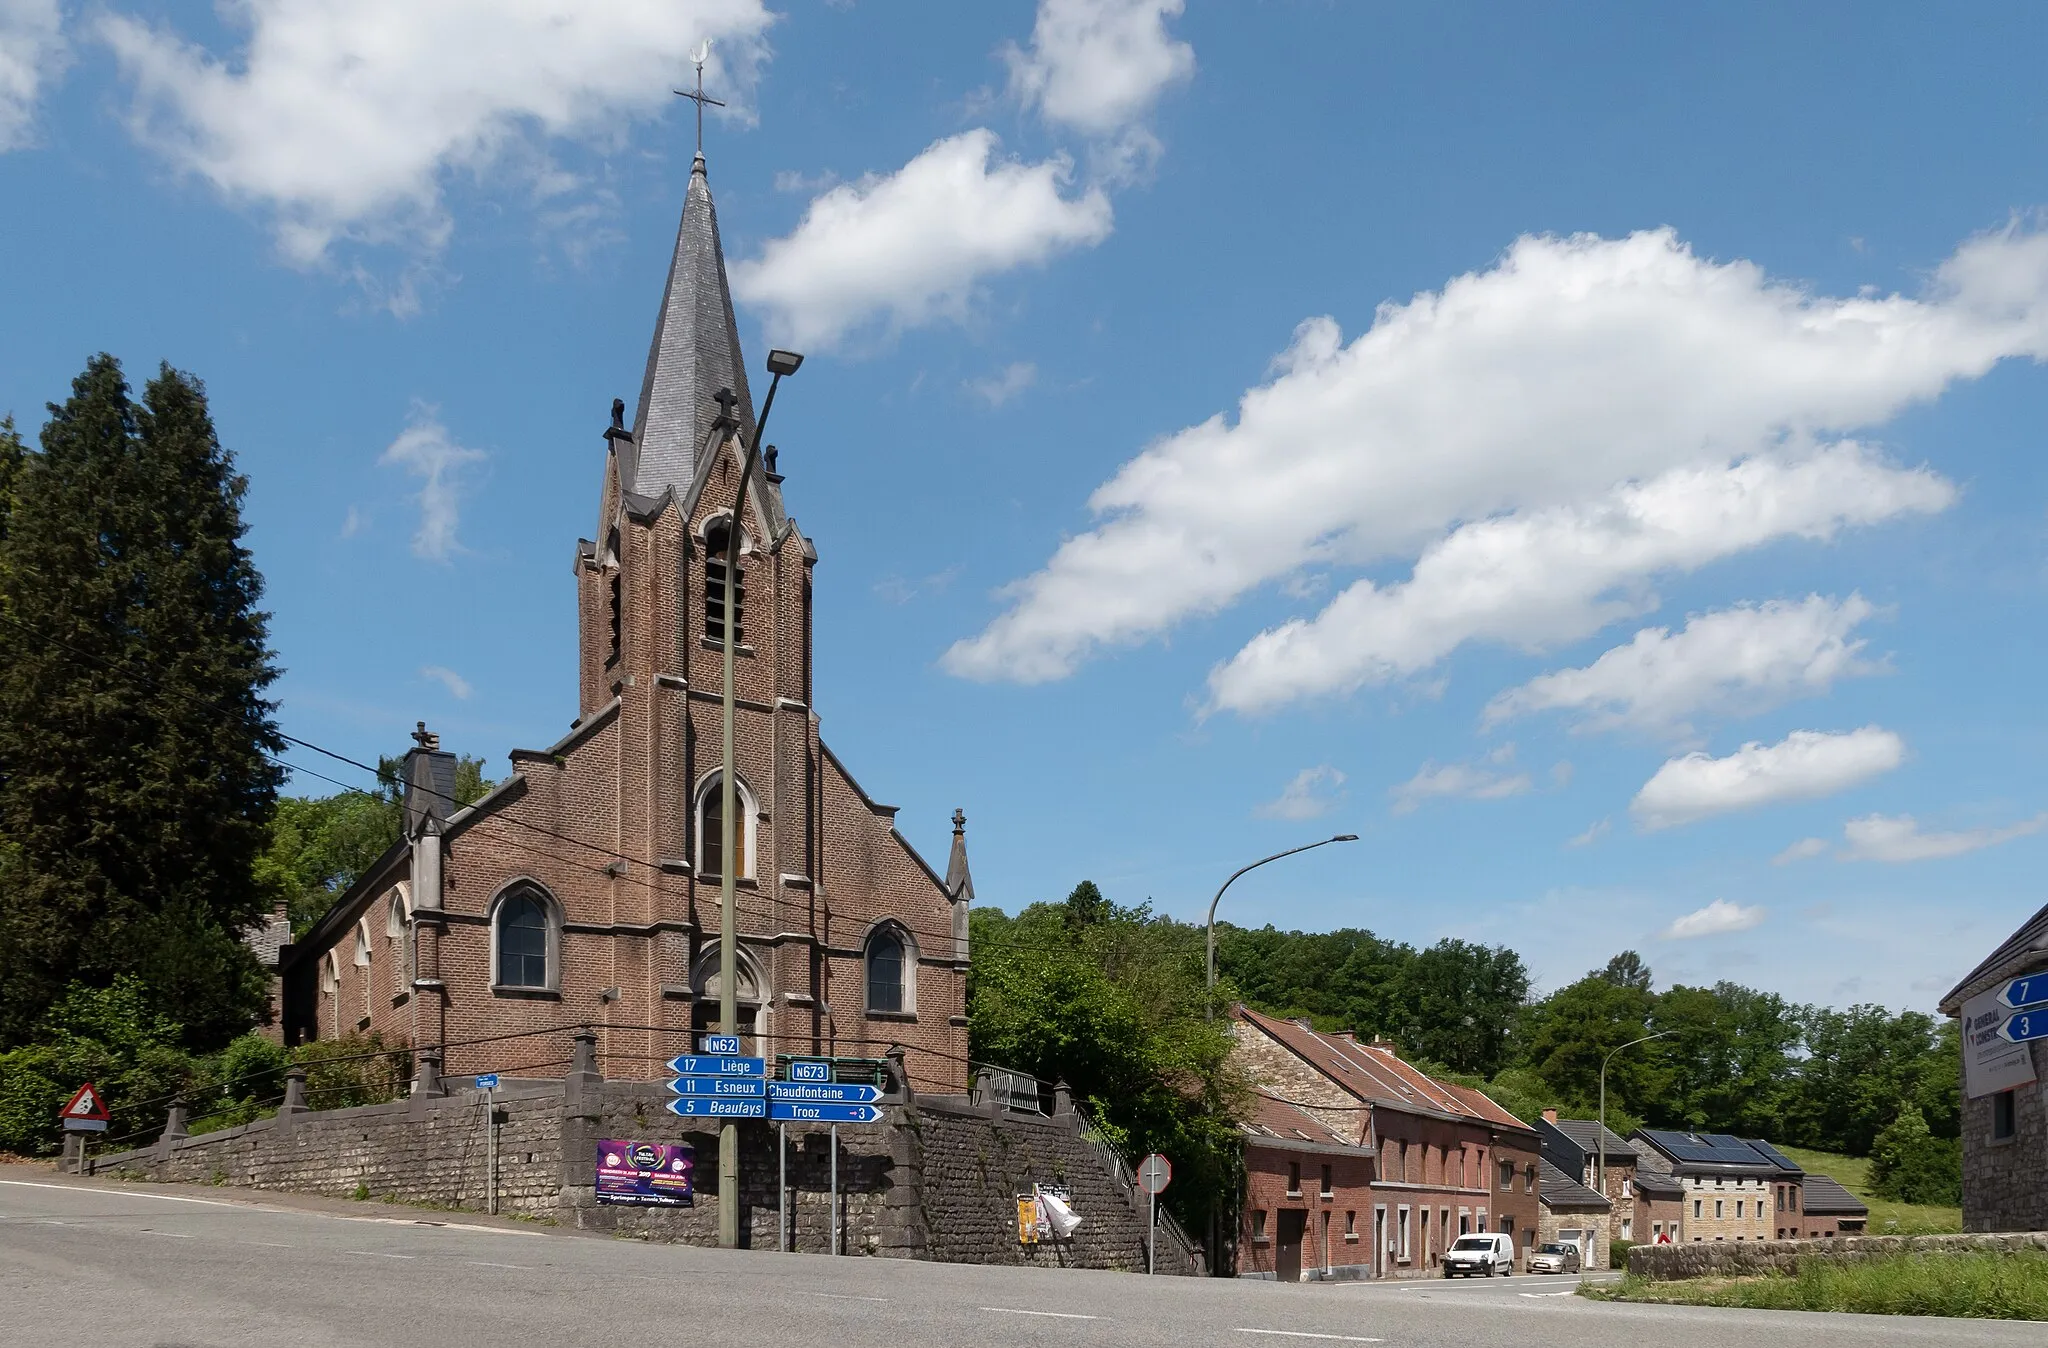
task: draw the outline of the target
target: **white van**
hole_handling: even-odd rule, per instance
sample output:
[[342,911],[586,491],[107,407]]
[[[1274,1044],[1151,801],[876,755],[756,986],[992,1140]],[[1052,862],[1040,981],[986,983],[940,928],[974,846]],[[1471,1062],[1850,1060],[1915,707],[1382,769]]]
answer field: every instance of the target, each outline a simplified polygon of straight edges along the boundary
[[1459,1236],[1444,1256],[1443,1270],[1445,1278],[1463,1275],[1511,1275],[1514,1271],[1514,1245],[1511,1237],[1503,1233],[1477,1233]]

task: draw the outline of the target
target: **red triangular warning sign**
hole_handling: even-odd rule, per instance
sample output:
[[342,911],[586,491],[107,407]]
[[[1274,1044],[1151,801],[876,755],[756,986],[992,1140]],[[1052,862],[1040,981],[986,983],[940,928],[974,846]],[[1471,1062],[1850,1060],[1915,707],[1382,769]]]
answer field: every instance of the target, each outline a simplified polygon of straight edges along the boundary
[[79,1088],[61,1112],[61,1117],[66,1120],[77,1119],[107,1121],[109,1117],[105,1104],[92,1083],[88,1082]]

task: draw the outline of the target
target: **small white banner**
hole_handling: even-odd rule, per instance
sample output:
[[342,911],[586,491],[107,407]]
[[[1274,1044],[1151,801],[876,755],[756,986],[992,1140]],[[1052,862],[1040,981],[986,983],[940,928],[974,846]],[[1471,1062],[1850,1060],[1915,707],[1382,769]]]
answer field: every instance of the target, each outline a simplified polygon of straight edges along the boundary
[[1997,988],[1970,999],[1963,1008],[1962,1026],[1966,1095],[1974,1099],[2035,1081],[2037,1076],[2029,1043],[2009,1043],[1998,1031],[2011,1012],[1999,1002]]

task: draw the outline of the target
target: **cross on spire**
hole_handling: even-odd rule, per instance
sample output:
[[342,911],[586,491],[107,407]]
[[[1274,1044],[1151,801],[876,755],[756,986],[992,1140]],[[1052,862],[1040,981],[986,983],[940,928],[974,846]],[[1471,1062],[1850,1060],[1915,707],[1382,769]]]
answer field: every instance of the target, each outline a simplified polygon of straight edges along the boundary
[[673,93],[696,103],[696,153],[701,158],[703,143],[702,135],[704,109],[706,105],[723,107],[727,104],[705,94],[703,88],[703,73],[711,44],[709,39],[705,39],[691,56],[696,72],[696,90],[675,89]]
[[713,400],[719,404],[721,410],[719,421],[732,430],[737,431],[740,425],[733,413],[739,401],[738,396],[728,387],[720,387],[713,396]]

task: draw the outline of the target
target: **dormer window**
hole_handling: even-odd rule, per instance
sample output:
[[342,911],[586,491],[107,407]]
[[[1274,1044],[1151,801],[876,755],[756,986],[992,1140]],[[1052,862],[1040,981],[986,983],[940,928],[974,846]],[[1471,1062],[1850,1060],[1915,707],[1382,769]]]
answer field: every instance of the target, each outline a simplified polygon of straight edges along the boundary
[[[706,554],[704,608],[704,635],[709,641],[724,642],[729,608],[736,645],[745,643],[745,602],[744,567],[735,579],[727,575],[731,524],[729,519],[719,519],[707,525],[703,537]],[[741,548],[744,555],[745,537],[742,533]]]

